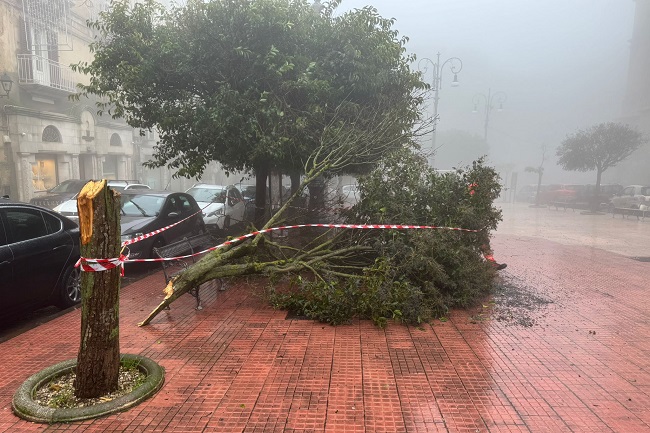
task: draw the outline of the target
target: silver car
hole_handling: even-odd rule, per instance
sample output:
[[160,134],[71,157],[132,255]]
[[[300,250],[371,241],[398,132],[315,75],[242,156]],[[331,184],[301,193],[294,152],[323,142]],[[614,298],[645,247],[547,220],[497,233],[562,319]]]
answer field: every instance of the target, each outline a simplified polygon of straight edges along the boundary
[[216,233],[222,235],[233,226],[243,224],[246,205],[244,198],[239,190],[233,185],[196,184],[185,192],[192,196],[197,202],[203,213],[203,219],[208,230]]
[[616,208],[629,208],[638,209],[643,207],[650,206],[650,186],[634,185],[629,185],[623,189],[622,193],[613,197],[611,200],[612,206]]

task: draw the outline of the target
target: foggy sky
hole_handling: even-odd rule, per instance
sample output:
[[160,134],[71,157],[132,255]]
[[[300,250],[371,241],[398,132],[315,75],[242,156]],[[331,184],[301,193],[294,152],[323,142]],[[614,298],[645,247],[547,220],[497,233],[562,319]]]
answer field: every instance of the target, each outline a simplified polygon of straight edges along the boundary
[[[446,152],[440,138],[446,130],[463,130],[483,137],[485,113],[483,106],[474,114],[472,99],[478,92],[487,95],[488,90],[506,92],[508,99],[502,112],[491,110],[488,133],[489,161],[503,172],[519,172],[519,187],[525,183],[536,183],[536,175],[524,173],[525,166],[538,166],[541,161],[541,145],[548,147],[544,183],[596,182],[594,173],[567,172],[556,166],[555,149],[568,134],[600,122],[618,120],[625,89],[635,6],[634,0],[342,0],[338,13],[369,5],[374,6],[383,17],[396,19],[395,28],[410,39],[406,49],[421,59],[426,57],[435,60],[437,51],[441,53],[441,63],[450,57],[460,57],[464,67],[458,76],[460,87],[449,87],[453,75],[446,67],[442,73],[443,86],[440,92],[438,134],[439,153]],[[477,155],[469,155],[458,164],[468,164]],[[603,182],[617,182],[607,177],[612,174],[605,172]],[[431,117],[432,105],[430,100],[426,112]],[[426,81],[432,82],[430,69]],[[423,141],[430,146],[430,136]]]
[[[503,112],[491,110],[488,135],[491,162],[496,165],[513,164],[513,170],[519,172],[519,184],[536,182],[535,175],[522,173],[527,165],[537,166],[541,161],[541,145],[545,143],[550,148],[548,161],[544,165],[549,181],[565,182],[583,180],[594,184],[594,173],[579,174],[563,171],[556,166],[554,150],[567,134],[599,122],[614,120],[619,116],[626,82],[634,13],[634,0],[343,0],[340,11],[373,5],[383,17],[396,19],[395,28],[410,39],[406,49],[420,58],[427,57],[434,60],[437,52],[441,52],[441,62],[450,57],[460,57],[464,67],[458,76],[460,87],[448,87],[453,75],[448,68],[442,72],[443,86],[440,92],[438,131],[461,129],[483,136],[485,113],[479,106],[479,113],[473,114],[472,97],[479,92],[487,95],[489,89],[506,92],[508,97]],[[431,73],[425,79],[432,81]]]

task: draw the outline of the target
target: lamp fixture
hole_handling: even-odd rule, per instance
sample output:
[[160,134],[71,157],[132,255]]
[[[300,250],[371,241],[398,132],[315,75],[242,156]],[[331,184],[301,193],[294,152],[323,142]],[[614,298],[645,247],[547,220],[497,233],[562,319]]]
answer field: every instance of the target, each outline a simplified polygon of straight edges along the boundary
[[5,95],[0,94],[0,97],[8,97],[13,85],[13,81],[9,75],[5,72],[0,79],[0,83],[2,87],[2,89],[5,93]]

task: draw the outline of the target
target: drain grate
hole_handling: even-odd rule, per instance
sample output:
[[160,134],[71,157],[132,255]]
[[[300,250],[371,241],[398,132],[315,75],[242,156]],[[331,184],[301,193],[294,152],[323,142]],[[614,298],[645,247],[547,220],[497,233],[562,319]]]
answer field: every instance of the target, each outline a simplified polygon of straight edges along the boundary
[[640,257],[636,256],[638,257],[630,257],[634,260],[642,262],[650,262],[650,257]]

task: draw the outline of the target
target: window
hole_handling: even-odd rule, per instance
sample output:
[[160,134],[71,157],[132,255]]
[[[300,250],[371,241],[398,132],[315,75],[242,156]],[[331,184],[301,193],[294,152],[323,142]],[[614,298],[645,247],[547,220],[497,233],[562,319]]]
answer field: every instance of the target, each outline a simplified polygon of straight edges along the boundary
[[121,138],[117,133],[113,133],[110,138],[110,146],[121,146],[122,144]]
[[44,219],[48,234],[53,234],[59,232],[62,228],[62,224],[61,220],[60,220],[54,216],[46,213],[42,213],[42,215]]
[[230,206],[234,206],[239,203],[243,201],[243,199],[238,190],[237,190],[233,188],[229,190],[228,195],[228,205]]
[[2,221],[0,218],[0,247],[6,246],[8,244],[7,240],[5,236],[4,226]]
[[109,180],[113,180],[117,179],[118,160],[116,155],[106,155],[104,159],[103,166],[102,165],[103,171],[103,177]]
[[15,243],[29,240],[44,236],[49,233],[41,212],[36,210],[28,209],[8,209],[6,213],[8,225],[8,235],[11,243]]
[[172,205],[172,211],[178,211],[182,213],[185,213],[192,210],[192,206],[189,200],[186,196],[179,195],[175,197],[170,198]]
[[48,126],[44,128],[42,135],[42,141],[45,142],[62,142],[62,138],[60,133],[58,129],[52,125],[48,125]]

